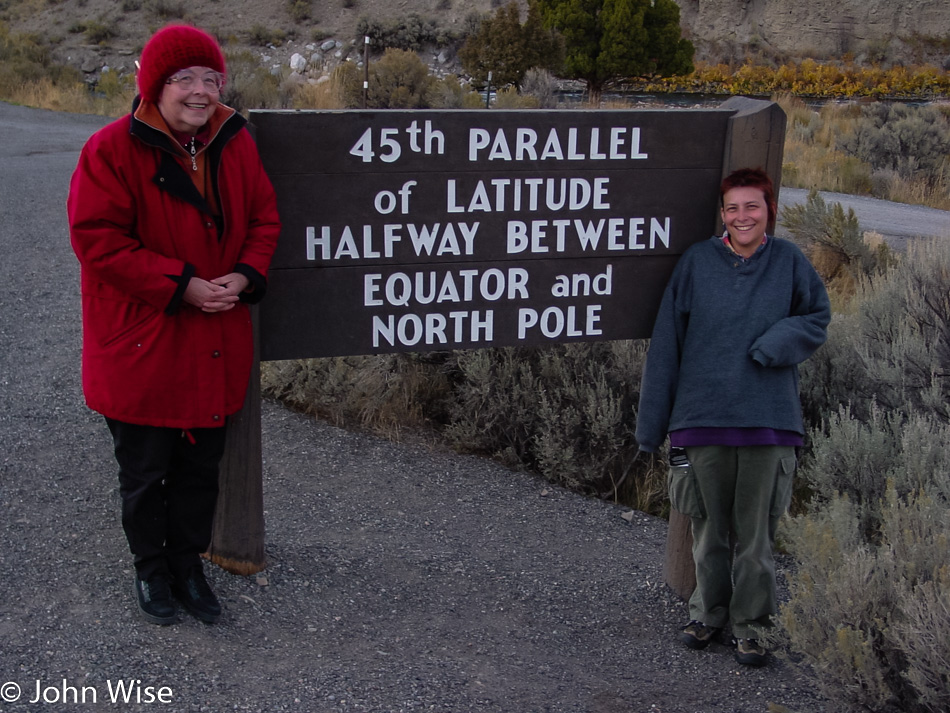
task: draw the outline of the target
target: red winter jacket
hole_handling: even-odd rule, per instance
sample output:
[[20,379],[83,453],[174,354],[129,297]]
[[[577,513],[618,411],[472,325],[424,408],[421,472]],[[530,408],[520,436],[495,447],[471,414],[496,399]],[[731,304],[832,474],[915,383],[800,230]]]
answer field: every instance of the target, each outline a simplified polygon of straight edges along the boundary
[[[134,112],[104,127],[88,140],[72,178],[67,205],[72,245],[80,261],[83,316],[83,387],[88,406],[108,417],[131,423],[187,429],[223,426],[226,416],[242,408],[254,355],[248,303],[259,301],[266,289],[266,274],[280,231],[275,195],[243,118],[222,105],[211,121],[212,133],[207,148],[207,167],[221,216],[216,218],[177,157],[178,148],[169,135],[134,117]],[[241,294],[241,302],[227,312],[205,313],[181,300],[191,275],[208,280],[238,271],[248,277],[254,290]]]

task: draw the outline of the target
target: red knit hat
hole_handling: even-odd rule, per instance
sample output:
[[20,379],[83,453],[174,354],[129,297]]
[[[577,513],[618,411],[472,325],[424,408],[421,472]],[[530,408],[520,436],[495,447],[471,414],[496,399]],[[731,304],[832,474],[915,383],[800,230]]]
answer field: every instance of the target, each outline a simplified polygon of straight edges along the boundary
[[194,27],[182,24],[174,24],[162,28],[151,37],[142,50],[137,80],[140,93],[143,99],[156,104],[166,80],[177,71],[194,66],[207,67],[223,74],[227,73],[224,55],[216,40],[209,34]]

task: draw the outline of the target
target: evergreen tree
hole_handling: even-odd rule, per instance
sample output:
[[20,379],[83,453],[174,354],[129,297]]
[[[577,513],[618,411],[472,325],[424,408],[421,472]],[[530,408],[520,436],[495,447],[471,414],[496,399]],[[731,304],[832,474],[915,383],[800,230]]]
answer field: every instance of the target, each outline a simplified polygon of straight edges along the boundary
[[692,72],[693,44],[680,36],[679,9],[674,0],[537,0],[542,17],[546,25],[557,30],[564,39],[566,53],[563,71],[570,77],[586,82],[591,99],[596,100],[604,89],[625,78],[654,75],[669,76]]
[[536,67],[552,68],[558,65],[561,59],[559,40],[552,32],[544,27],[536,1],[531,0],[526,21],[521,24],[518,6],[515,1],[498,9],[495,14],[482,20],[475,34],[469,37],[459,52],[459,58],[465,71],[471,76],[475,84],[487,84],[488,72],[492,72],[492,84],[497,87],[520,86],[528,69]]

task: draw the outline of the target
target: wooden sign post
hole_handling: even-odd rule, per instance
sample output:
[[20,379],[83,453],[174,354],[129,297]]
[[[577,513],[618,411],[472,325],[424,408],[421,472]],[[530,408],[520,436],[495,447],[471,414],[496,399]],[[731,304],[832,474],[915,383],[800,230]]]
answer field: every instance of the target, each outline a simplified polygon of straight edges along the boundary
[[[537,111],[407,111],[251,112],[259,149],[276,191],[284,229],[270,269],[268,295],[260,307],[260,359],[267,360],[643,338],[649,337],[665,285],[680,255],[693,243],[707,238],[718,229],[718,186],[723,175],[740,166],[762,166],[779,186],[785,115],[775,103],[736,97],[715,110]],[[230,571],[251,571],[264,567],[262,508],[250,505],[260,489],[259,395],[250,396],[235,436],[229,439],[212,556]],[[668,578],[679,581],[685,568],[682,527],[672,520]],[[685,584],[671,584],[681,594]]]

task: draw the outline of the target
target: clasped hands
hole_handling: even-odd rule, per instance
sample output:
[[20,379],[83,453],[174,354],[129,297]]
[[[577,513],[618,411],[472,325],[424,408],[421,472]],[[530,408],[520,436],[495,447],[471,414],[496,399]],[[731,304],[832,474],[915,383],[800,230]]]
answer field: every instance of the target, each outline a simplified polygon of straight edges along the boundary
[[248,278],[240,273],[233,272],[223,276],[209,281],[193,276],[184,290],[183,301],[208,313],[221,312],[232,309],[239,300],[240,293],[247,289],[249,282]]

